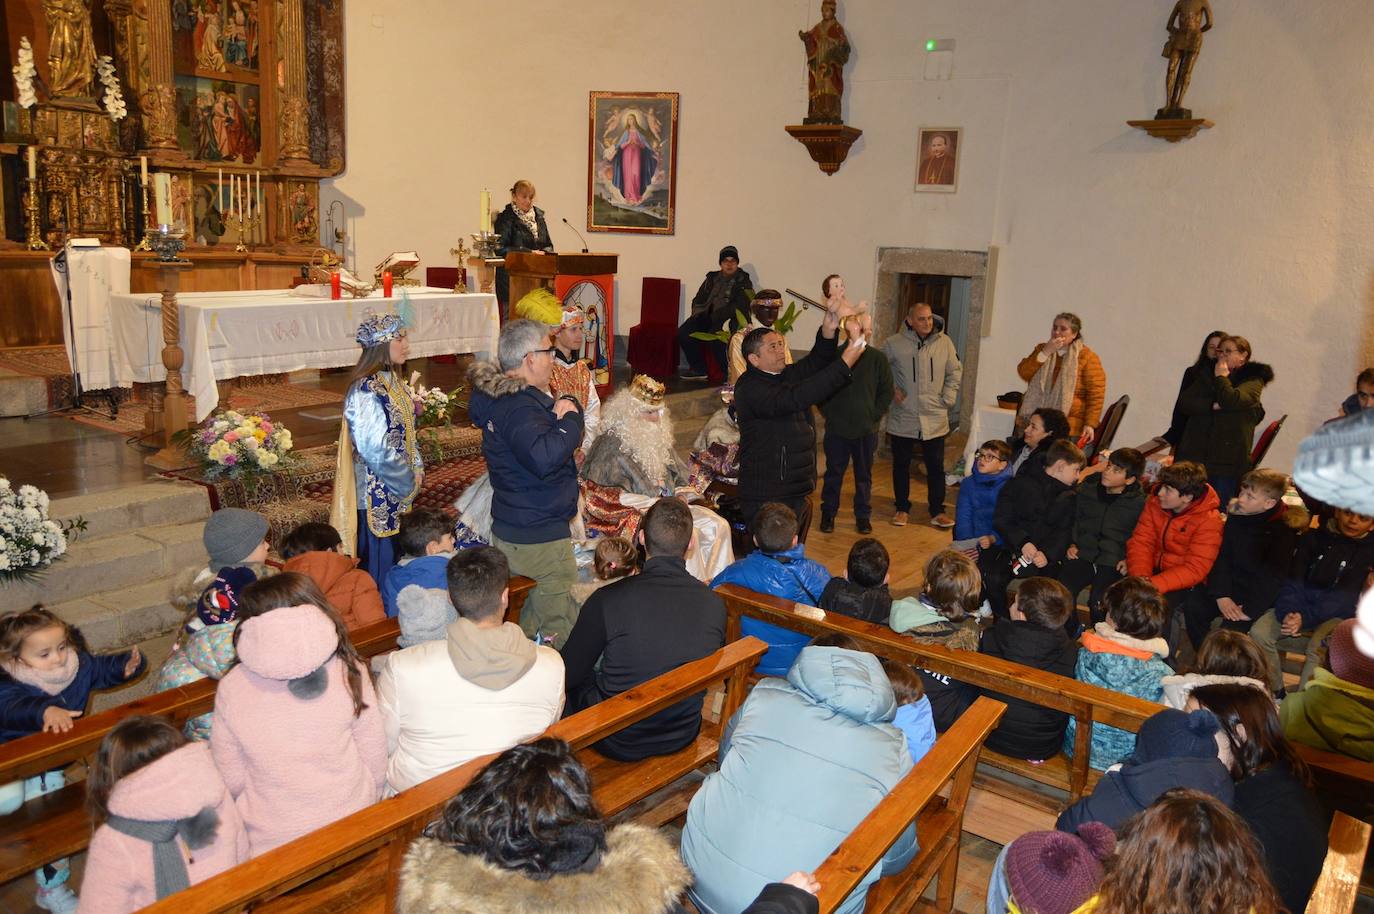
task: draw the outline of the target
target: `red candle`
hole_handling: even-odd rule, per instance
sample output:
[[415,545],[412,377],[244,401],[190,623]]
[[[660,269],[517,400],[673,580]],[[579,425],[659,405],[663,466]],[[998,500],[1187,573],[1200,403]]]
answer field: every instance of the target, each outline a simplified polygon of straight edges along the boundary
[[384,297],[390,298],[392,296],[393,278],[391,271],[383,271],[382,277]]
[[341,277],[338,271],[331,272],[331,300],[340,300],[341,296]]

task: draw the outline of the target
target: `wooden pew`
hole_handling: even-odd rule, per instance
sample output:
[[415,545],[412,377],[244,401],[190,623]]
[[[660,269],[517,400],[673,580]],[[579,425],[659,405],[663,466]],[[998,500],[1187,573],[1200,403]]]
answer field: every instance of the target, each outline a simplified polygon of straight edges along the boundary
[[1349,914],[1353,911],[1360,888],[1361,873],[1370,841],[1371,825],[1336,811],[1329,833],[1329,847],[1321,873],[1306,908],[1306,914]]
[[[146,908],[147,914],[214,914],[252,907],[254,911],[289,912],[313,910],[378,912],[394,911],[401,863],[410,843],[450,800],[495,756],[491,754],[444,773]],[[718,720],[704,723],[696,743],[677,755],[683,758],[714,758],[722,728],[743,700],[750,671],[767,648],[759,639],[747,638],[733,642],[709,657],[691,663],[554,724],[544,734],[565,739],[588,761],[588,748],[597,741],[715,684],[725,684],[725,700]],[[594,796],[603,815],[612,815],[669,783],[658,779],[669,776],[682,761],[665,765],[654,759],[635,764],[600,765],[592,758]]]
[[[73,728],[65,733],[40,733],[0,745],[0,784],[68,766],[94,756],[107,732],[125,718],[142,715],[162,716],[179,726],[194,717],[212,710],[217,680],[203,679],[188,685],[153,694],[75,721]],[[7,882],[53,860],[84,850],[92,834],[85,807],[85,782],[78,782],[25,803],[17,812],[3,818],[3,834],[0,838],[0,883]],[[395,649],[399,631],[396,619],[388,619],[354,630],[350,635],[356,649],[365,660]],[[518,576],[511,579],[507,618],[516,621],[534,580]]]
[[[1162,705],[993,657],[915,641],[881,626],[726,584],[716,589],[727,602],[727,639],[739,636],[741,615],[813,635],[847,633],[875,654],[919,666],[970,684],[1066,712],[1077,720],[1073,759],[1061,754],[1038,765],[983,749],[979,759],[985,766],[1023,777],[1065,794],[1053,798],[982,771],[975,776],[976,793],[970,804],[970,831],[1001,844],[1029,830],[1052,829],[1059,812],[1094,787],[1101,774],[1089,767],[1090,724],[1094,721],[1133,732]],[[1367,805],[1374,796],[1374,765],[1298,745],[1298,751],[1312,768],[1320,791],[1339,807],[1350,808],[1336,797],[1363,798]],[[992,810],[985,794],[1013,800],[1012,817],[1005,806]]]
[[[867,893],[865,912],[953,911],[963,816],[982,742],[1000,720],[1006,705],[981,696],[901,781],[815,871],[821,888],[818,894],[822,914],[834,912],[914,820],[917,827],[919,851],[906,869],[882,878]],[[935,904],[919,900],[933,878],[938,880]],[[948,798],[940,795],[946,784],[951,784]]]

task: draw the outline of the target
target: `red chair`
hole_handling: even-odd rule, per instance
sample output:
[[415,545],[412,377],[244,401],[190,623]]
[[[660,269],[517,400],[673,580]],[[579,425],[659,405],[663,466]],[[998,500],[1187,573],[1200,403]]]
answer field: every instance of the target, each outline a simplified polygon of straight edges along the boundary
[[629,330],[627,360],[633,372],[645,374],[665,382],[676,374],[678,358],[677,331],[681,284],[677,278],[643,277],[642,284],[640,322]]
[[1277,435],[1287,418],[1287,413],[1266,426],[1257,439],[1250,456],[1250,467],[1258,467],[1266,455]]

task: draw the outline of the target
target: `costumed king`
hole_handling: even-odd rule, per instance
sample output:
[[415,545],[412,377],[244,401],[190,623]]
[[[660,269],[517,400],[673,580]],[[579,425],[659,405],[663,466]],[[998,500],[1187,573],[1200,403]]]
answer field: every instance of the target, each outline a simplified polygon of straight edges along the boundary
[[393,538],[399,530],[399,516],[409,510],[423,483],[424,469],[415,431],[416,406],[402,373],[409,348],[403,323],[395,313],[369,317],[359,326],[354,338],[364,349],[353,371],[344,404],[344,420],[341,425],[331,518],[346,547],[353,546],[360,564],[380,586],[394,562]]

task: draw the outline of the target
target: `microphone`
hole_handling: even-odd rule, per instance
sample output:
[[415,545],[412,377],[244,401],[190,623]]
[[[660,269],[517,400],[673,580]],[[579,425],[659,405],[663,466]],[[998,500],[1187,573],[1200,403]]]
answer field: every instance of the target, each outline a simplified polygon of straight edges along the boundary
[[566,217],[564,217],[560,220],[571,229],[579,238],[582,242],[583,246],[580,253],[589,253],[586,240],[582,233],[578,231]]

